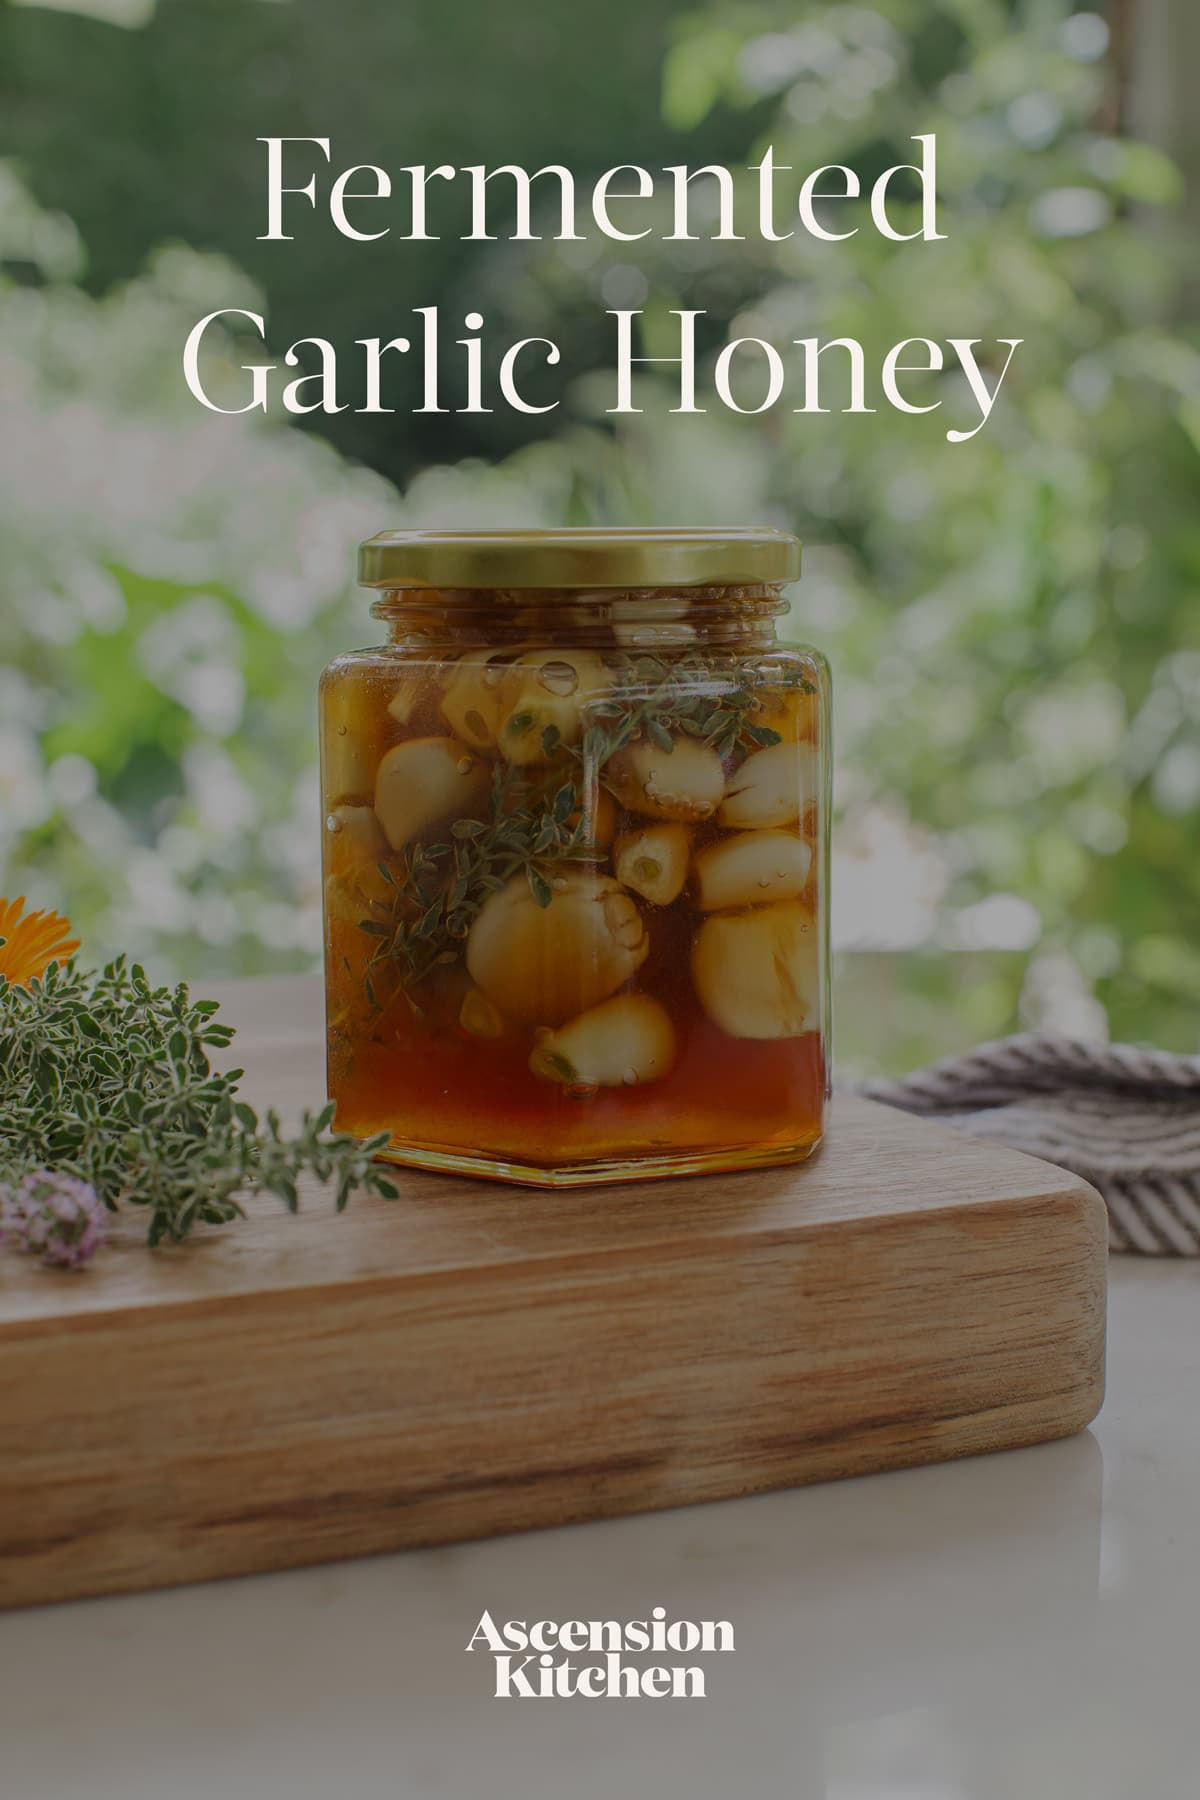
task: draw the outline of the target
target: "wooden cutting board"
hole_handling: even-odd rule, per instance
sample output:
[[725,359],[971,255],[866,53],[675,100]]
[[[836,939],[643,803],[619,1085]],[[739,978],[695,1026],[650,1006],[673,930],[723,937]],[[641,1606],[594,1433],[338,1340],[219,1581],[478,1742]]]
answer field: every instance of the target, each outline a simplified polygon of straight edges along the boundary
[[[859,1100],[840,1100],[825,1147],[803,1167],[549,1194],[403,1170],[400,1202],[354,1200],[340,1219],[320,1189],[307,1191],[299,1219],[263,1202],[248,1223],[174,1249],[147,1253],[134,1221],[87,1274],[50,1273],[13,1254],[0,1256],[0,1605],[17,1605],[236,1574],[715,1498],[1037,1442],[1078,1431],[1097,1413],[1103,1394],[1106,1247],[1104,1208],[1092,1188],[1052,1167]],[[292,1111],[324,1091],[318,985],[271,981],[234,988],[229,1008],[253,1099]]]

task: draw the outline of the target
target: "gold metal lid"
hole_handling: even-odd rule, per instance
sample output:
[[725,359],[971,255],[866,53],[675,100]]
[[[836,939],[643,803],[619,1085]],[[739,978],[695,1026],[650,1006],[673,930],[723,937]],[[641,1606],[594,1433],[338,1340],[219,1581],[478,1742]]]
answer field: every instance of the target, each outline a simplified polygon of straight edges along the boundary
[[484,531],[424,530],[382,532],[359,545],[358,582],[364,587],[503,588],[571,589],[770,584],[793,582],[800,574],[800,540],[774,528],[588,528]]

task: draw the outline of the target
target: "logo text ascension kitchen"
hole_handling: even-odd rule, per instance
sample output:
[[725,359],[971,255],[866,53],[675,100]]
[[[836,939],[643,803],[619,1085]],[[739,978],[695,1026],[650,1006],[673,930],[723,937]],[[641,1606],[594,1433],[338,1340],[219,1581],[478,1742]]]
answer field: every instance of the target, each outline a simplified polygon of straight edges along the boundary
[[484,1611],[465,1651],[488,1650],[495,1660],[495,1698],[706,1698],[705,1671],[699,1662],[647,1663],[643,1658],[734,1652],[734,1629],[728,1621],[667,1620],[664,1607],[655,1606],[649,1619],[629,1620],[507,1621],[500,1626]]

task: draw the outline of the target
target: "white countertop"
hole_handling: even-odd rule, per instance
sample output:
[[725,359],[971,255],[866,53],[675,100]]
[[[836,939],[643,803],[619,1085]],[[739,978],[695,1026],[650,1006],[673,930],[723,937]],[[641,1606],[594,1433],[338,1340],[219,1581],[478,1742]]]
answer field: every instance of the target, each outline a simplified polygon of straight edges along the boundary
[[[1108,1401],[1090,1433],[1032,1450],[653,1515],[183,1590],[0,1615],[0,1793],[4,1800],[537,1800],[542,1796],[794,1800],[1196,1800],[1200,1780],[1200,1264],[1112,1262]],[[736,1654],[706,1659],[708,1698],[686,1702],[493,1699],[491,1658],[463,1651],[485,1606],[498,1618],[641,1618],[659,1603],[674,1617],[732,1621]]]

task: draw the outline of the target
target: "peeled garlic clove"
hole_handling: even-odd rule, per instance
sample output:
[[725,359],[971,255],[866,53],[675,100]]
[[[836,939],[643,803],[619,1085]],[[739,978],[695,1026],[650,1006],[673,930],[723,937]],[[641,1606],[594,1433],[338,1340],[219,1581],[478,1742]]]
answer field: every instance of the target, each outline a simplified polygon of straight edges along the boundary
[[692,954],[692,975],[696,991],[708,1016],[729,1035],[748,1039],[777,1039],[795,1036],[817,1028],[819,1016],[820,970],[816,924],[810,909],[799,902],[783,902],[740,913],[719,913],[708,916],[697,931]]
[[563,1083],[610,1087],[638,1085],[663,1078],[675,1060],[675,1030],[667,1011],[655,1000],[643,994],[623,994],[602,1003],[557,1030],[540,1036],[528,1062],[535,1076]]
[[808,744],[781,743],[750,753],[729,778],[717,817],[722,826],[738,828],[761,829],[794,825],[817,795],[817,762],[815,750]]
[[326,671],[320,689],[322,788],[330,803],[370,802],[377,764],[386,747],[389,724],[385,702],[386,689],[382,690],[353,665],[333,665]]
[[446,819],[483,818],[490,786],[490,770],[460,741],[446,736],[407,740],[388,751],[379,764],[375,783],[374,810],[390,846],[398,851],[431,825]]
[[608,790],[595,785],[590,792],[585,792],[581,807],[568,816],[566,824],[571,831],[581,830],[581,844],[604,850],[611,844],[615,836],[618,816],[616,804]]
[[478,649],[464,653],[455,664],[440,705],[441,714],[456,735],[478,751],[495,750],[502,715],[510,699],[505,687],[510,675],[510,665],[504,653],[489,649]]
[[476,986],[471,986],[464,996],[458,1018],[462,1027],[472,1035],[483,1038],[496,1039],[503,1037],[508,1029],[505,1019],[493,1002]]
[[523,873],[485,901],[473,924],[467,941],[466,962],[472,979],[508,1019],[528,1024],[558,1025],[602,1001],[632,978],[647,956],[649,945],[644,924],[631,897],[613,878],[580,869],[553,875],[551,903],[539,906]]
[[326,821],[331,866],[339,872],[368,863],[377,863],[387,856],[388,846],[379,822],[372,808],[364,805],[342,804],[333,808]]
[[618,752],[605,764],[604,777],[621,807],[654,818],[693,822],[713,816],[725,790],[724,769],[713,748],[688,736],[675,737],[670,753],[646,740]]
[[550,727],[557,733],[554,744],[575,745],[582,736],[587,703],[609,690],[609,674],[599,654],[587,651],[566,652],[552,648],[523,654],[512,667],[513,691],[506,698],[506,710],[498,730],[498,744],[507,761],[521,767],[550,761],[555,752],[545,748],[545,734]]
[[781,829],[737,833],[711,843],[696,853],[694,864],[697,903],[703,911],[717,911],[797,898],[803,893],[809,877],[813,856],[812,847],[803,839]]
[[408,725],[421,695],[423,684],[417,676],[412,675],[405,678],[396,689],[388,703],[387,711],[391,718],[401,725]]
[[687,877],[690,842],[688,827],[678,823],[664,822],[624,834],[616,841],[614,867],[618,881],[652,903],[667,906],[677,898]]
[[338,880],[359,910],[361,917],[364,905],[386,906],[398,890],[379,869],[390,860],[390,849],[374,811],[368,806],[342,805],[333,809],[326,820],[327,867],[330,875]]

